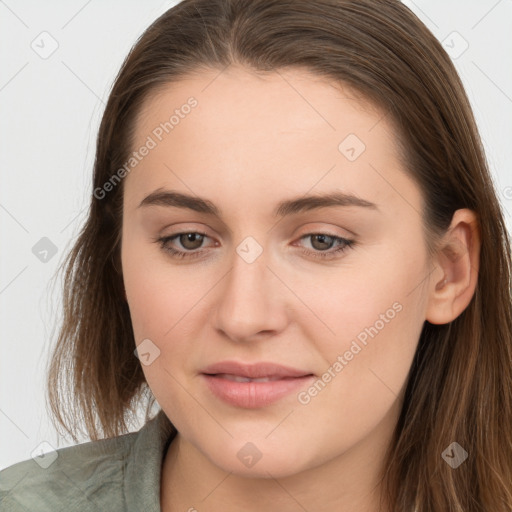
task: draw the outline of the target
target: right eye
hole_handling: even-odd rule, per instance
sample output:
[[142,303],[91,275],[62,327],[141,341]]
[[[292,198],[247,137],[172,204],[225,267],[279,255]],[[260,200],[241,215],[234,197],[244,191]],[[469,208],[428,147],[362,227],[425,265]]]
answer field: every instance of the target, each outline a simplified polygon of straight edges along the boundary
[[[155,241],[160,243],[162,249],[173,257],[181,259],[184,258],[195,258],[200,256],[205,250],[198,250],[201,246],[205,238],[209,238],[205,233],[195,232],[182,232],[169,236],[158,238]],[[176,239],[183,249],[176,249],[170,244]]]

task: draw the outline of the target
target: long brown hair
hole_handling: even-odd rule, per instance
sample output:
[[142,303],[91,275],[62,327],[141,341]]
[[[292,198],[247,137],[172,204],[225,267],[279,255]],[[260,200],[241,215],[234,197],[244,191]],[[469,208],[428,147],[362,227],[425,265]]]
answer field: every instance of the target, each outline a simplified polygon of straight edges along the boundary
[[[339,84],[346,84],[387,113],[403,150],[407,171],[422,190],[424,202],[423,221],[429,249],[446,230],[456,209],[468,208],[477,213],[481,232],[480,269],[475,293],[468,307],[451,323],[443,325],[424,324],[408,380],[400,417],[388,453],[385,477],[386,499],[393,511],[475,511],[509,512],[512,508],[512,341],[511,256],[510,240],[485,159],[483,147],[466,93],[452,62],[435,37],[409,9],[396,0],[185,0],[167,11],[144,32],[123,63],[108,100],[97,139],[93,189],[100,190],[130,157],[135,120],[145,99],[157,89],[203,69],[223,69],[235,63],[263,73],[289,68],[303,68]],[[146,402],[146,419],[154,401],[134,352],[135,344],[128,307],[125,301],[120,256],[123,182],[105,194],[92,194],[88,218],[65,262],[63,323],[48,369],[48,396],[51,413],[74,439],[82,420],[91,440],[118,435],[127,431],[127,419],[135,414],[142,400]],[[440,455],[455,440],[469,453],[466,461],[454,470]]]

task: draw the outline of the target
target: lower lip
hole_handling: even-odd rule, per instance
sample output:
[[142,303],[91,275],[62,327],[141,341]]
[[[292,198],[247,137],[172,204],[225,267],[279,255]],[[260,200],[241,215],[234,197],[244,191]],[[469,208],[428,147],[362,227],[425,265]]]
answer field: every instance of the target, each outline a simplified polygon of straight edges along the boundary
[[314,375],[263,382],[239,382],[233,381],[213,375],[201,374],[210,390],[215,396],[232,405],[244,408],[259,408],[270,405],[293,392],[305,387],[314,379]]

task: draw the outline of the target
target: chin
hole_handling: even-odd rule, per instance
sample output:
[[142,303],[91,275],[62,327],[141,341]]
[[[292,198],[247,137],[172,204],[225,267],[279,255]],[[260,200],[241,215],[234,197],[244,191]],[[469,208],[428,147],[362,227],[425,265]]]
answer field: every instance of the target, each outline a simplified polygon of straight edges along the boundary
[[[268,440],[256,440],[255,442],[233,439],[228,445],[220,444],[203,453],[218,467],[227,472],[240,476],[251,478],[281,478],[288,477],[315,466],[314,462],[304,460],[303,444],[284,443],[280,440],[278,448]],[[300,460],[296,454],[301,454]]]

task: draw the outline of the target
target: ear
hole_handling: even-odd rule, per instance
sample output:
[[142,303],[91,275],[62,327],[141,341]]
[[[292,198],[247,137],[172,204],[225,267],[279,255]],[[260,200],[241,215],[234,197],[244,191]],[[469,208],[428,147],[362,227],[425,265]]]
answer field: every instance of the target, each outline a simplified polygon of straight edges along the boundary
[[429,294],[426,312],[426,320],[433,324],[445,324],[451,322],[463,312],[470,302],[474,294],[478,278],[480,249],[480,229],[477,215],[470,209],[460,209],[455,211],[450,226],[440,242],[438,251],[433,257],[434,271],[429,282]]

